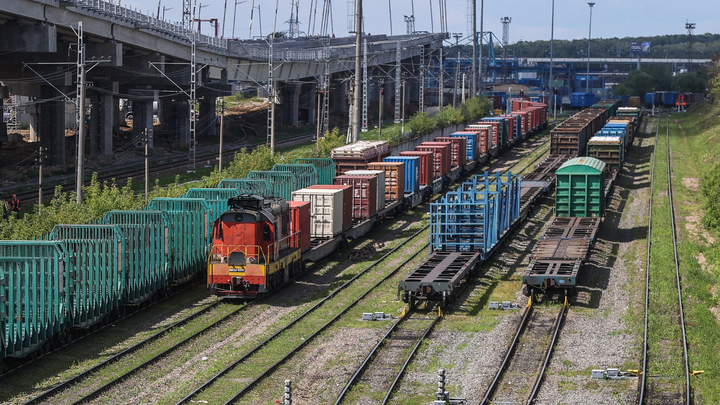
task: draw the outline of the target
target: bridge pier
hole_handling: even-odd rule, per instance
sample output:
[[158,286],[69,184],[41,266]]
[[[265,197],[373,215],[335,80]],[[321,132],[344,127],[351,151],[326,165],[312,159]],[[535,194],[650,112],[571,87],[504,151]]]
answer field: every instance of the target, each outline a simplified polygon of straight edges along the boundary
[[91,110],[89,126],[90,144],[90,156],[107,155],[112,154],[113,140],[113,132],[114,115],[120,114],[114,110],[114,102],[112,94],[107,94],[99,92],[94,92],[91,102],[92,106]]
[[196,136],[208,136],[213,137],[217,135],[216,126],[216,97],[212,96],[206,94],[203,99],[200,100],[199,116],[198,117],[196,130],[197,130]]
[[149,148],[153,148],[153,139],[152,135],[153,127],[153,101],[141,100],[132,100],[133,124],[133,132],[135,137],[139,140],[142,133],[146,128],[149,139]]
[[[41,144],[47,150],[48,164],[54,166],[60,166],[65,164],[65,100],[61,98],[50,101],[46,101],[40,104],[39,120],[39,125]],[[52,99],[59,96],[58,92],[50,86],[41,86],[41,98],[45,100]]]

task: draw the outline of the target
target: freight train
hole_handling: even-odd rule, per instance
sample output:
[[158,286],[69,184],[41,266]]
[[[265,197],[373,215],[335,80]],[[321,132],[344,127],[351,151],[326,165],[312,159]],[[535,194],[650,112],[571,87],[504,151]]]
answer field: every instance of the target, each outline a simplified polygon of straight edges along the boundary
[[[550,155],[530,173],[523,176],[488,174],[464,183],[456,190],[449,192],[438,202],[431,204],[431,255],[398,284],[398,297],[413,308],[423,301],[440,301],[442,306],[456,298],[462,286],[494,252],[505,238],[523,221],[534,203],[557,184],[558,197],[558,212],[564,209],[568,218],[557,218],[545,232],[540,242],[556,237],[559,246],[551,255],[578,254],[585,259],[592,243],[580,247],[581,253],[570,252],[577,247],[566,248],[566,240],[576,234],[556,233],[557,227],[570,221],[573,232],[580,236],[582,226],[591,230],[584,235],[592,242],[600,221],[592,216],[599,216],[625,153],[637,129],[643,111],[638,108],[618,108],[619,100],[606,100],[573,116],[552,130]],[[548,293],[556,291],[555,287],[560,286],[563,293],[573,293],[563,288],[574,284],[581,264],[573,262],[569,277],[562,278],[566,265],[556,266],[557,257],[541,257],[541,248],[537,248],[530,267],[523,278],[525,292],[530,295],[538,291]],[[588,174],[582,183],[574,171],[583,172],[578,166],[595,166],[595,177],[602,177],[600,184]],[[585,185],[592,180],[598,195],[585,195],[585,200],[578,195],[578,185]],[[587,149],[598,158],[583,157]],[[605,168],[618,167],[605,176]],[[576,218],[585,214],[592,218]]]
[[[142,211],[110,211],[99,223],[83,225],[58,225],[41,241],[0,241],[0,360],[10,357],[21,357],[69,340],[73,328],[93,327],[123,313],[127,305],[142,304],[166,293],[171,285],[185,283],[208,271],[208,283],[214,292],[226,296],[225,291],[243,294],[271,290],[300,272],[304,261],[316,261],[355,238],[369,232],[385,216],[427,200],[437,186],[546,126],[545,106],[524,102],[523,108],[504,118],[478,124],[480,128],[450,135],[451,139],[424,153],[407,151],[400,161],[383,161],[390,154],[387,144],[345,147],[360,153],[377,152],[360,158],[362,172],[340,169],[353,155],[335,159],[298,159],[291,165],[276,165],[272,170],[251,172],[245,179],[224,179],[218,188],[189,190],[183,198],[155,198]],[[244,264],[246,270],[241,283],[235,270]],[[228,282],[222,282],[222,268],[226,265]],[[301,200],[312,194],[318,204]],[[378,198],[369,201],[367,192]]]
[[[426,201],[464,173],[471,171],[479,164],[547,126],[547,105],[516,99],[514,112],[506,115],[485,118],[461,131],[417,145],[414,149],[391,156],[388,143],[363,141],[333,149],[331,162],[323,162],[316,171],[334,172],[334,179],[329,173],[319,176],[319,185],[301,181],[283,190],[251,190],[240,180],[230,180],[231,185],[248,194],[230,202],[233,207],[215,222],[207,277],[208,287],[213,294],[229,298],[253,298],[278,288],[301,272],[305,261],[316,262],[347,244],[347,240],[361,237],[377,227],[383,218]],[[297,172],[303,164],[311,167],[322,161],[303,158],[283,169]],[[281,196],[284,200],[270,200],[275,204],[286,204],[287,208],[270,212],[265,208],[268,203],[262,196]]]

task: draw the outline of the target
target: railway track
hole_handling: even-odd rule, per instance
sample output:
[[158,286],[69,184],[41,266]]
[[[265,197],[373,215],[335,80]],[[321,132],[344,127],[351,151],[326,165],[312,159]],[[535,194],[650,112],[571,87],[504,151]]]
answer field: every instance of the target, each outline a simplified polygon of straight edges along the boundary
[[562,305],[554,321],[549,312],[541,311],[535,311],[532,305],[526,307],[513,339],[499,369],[479,404],[514,403],[532,404],[538,392],[568,307],[567,299]]
[[[363,385],[374,392],[382,391],[386,392],[381,405],[387,404],[390,399],[395,388],[402,377],[408,365],[413,358],[419,347],[441,318],[440,314],[432,318],[411,317],[409,313],[398,319],[371,351],[345,386],[335,403],[337,405],[344,403],[351,403],[350,400],[345,400],[348,393]],[[397,372],[395,370],[403,352],[408,352],[401,369]],[[371,395],[371,393],[355,392],[357,402],[360,399],[356,396]],[[390,381],[394,374],[394,379]]]
[[[132,164],[132,168],[98,176],[100,182],[129,178],[131,177],[135,179],[144,178],[144,166],[138,168],[142,163]],[[187,167],[187,158],[185,158],[163,163],[156,163],[150,162],[150,166],[151,176],[155,177]],[[287,139],[276,141],[276,147],[295,144],[299,141],[307,141],[313,139],[314,134],[308,134],[295,137],[291,139]],[[223,152],[223,160],[227,162],[233,157],[235,153],[245,148],[251,151],[262,144],[256,144],[254,145],[245,145],[236,147]],[[56,186],[46,182],[43,189],[43,201],[50,201],[54,196]],[[16,193],[21,201],[33,201],[37,199],[38,195],[37,189],[34,191]],[[196,158],[196,162],[208,160],[215,161],[218,155],[217,152],[200,154]],[[75,181],[68,183],[60,184],[63,192],[68,192],[75,191],[76,188]],[[90,182],[89,177],[85,184],[89,186]]]
[[[241,356],[225,368],[213,376],[182,399],[177,404],[190,403],[201,394],[205,394],[207,391],[220,390],[209,395],[216,394],[220,397],[227,397],[227,387],[236,385],[226,380],[233,380],[232,372],[242,364],[247,368],[253,368],[253,362],[262,364],[267,361],[263,351],[271,342],[284,333],[288,331],[331,300],[340,292],[353,284],[371,269],[385,262],[387,258],[426,231],[430,227],[426,225],[395,248],[342,285],[299,316],[289,322],[272,335]],[[363,293],[356,299],[339,311],[334,311],[335,315],[319,327],[312,328],[313,332],[308,336],[303,338],[299,344],[290,350],[286,350],[284,355],[268,366],[261,367],[261,371],[241,389],[235,392],[230,399],[224,400],[225,404],[235,403],[248,393],[252,388],[269,375],[278,367],[288,360],[297,352],[312,341],[344,315],[359,302],[387,280],[425,249],[428,244],[423,244],[421,248],[416,251],[402,263],[389,272]],[[242,376],[246,379],[253,377]]]
[[[655,183],[655,164],[660,126],[660,117],[657,121],[655,142],[651,167],[648,232],[648,239],[646,263],[645,308],[644,325],[643,356],[638,400],[638,404],[673,403],[682,403],[689,405],[693,403],[692,392],[690,382],[690,370],[688,354],[688,348],[683,304],[682,289],[677,248],[677,240],[672,182],[671,157],[669,143],[669,127],[668,118],[666,118],[666,161],[667,189],[673,256],[675,286],[677,291],[677,302],[676,315],[682,337],[682,342],[684,374],[684,386],[680,388],[678,379],[670,379],[664,382],[655,382],[650,384],[648,380],[648,372],[652,371],[649,362],[654,354],[657,358],[655,362],[665,362],[661,348],[651,348],[650,339],[650,312],[652,308],[650,296],[659,294],[651,286],[651,274],[653,270],[656,278],[660,270],[653,269],[652,250],[653,220],[653,202]],[[661,244],[656,244],[656,249],[662,249]],[[659,308],[655,311],[664,311],[668,308]]]

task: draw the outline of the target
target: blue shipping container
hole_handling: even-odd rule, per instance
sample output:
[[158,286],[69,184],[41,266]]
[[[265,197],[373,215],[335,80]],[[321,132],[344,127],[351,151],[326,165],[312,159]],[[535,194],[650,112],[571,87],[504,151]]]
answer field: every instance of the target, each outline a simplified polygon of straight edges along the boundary
[[455,138],[463,137],[467,139],[467,161],[475,160],[477,157],[477,151],[478,133],[454,133],[449,136],[452,137],[457,137]]
[[677,92],[673,91],[668,91],[663,94],[663,105],[670,106],[674,106],[676,101],[677,96]]
[[628,107],[629,105],[630,95],[620,95],[615,97],[619,98],[621,101],[621,106],[624,107]]
[[420,184],[419,181],[420,157],[414,156],[391,156],[384,159],[385,162],[398,162],[405,163],[405,193],[413,192],[418,193]]
[[570,97],[571,101],[571,106],[579,108],[586,108],[590,106],[595,103],[595,97],[593,93],[578,92],[576,93],[571,93]]

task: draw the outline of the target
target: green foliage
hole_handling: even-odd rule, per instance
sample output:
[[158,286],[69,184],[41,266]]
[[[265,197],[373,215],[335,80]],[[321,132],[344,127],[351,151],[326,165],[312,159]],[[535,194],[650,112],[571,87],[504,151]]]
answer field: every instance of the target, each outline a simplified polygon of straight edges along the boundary
[[633,70],[629,75],[624,85],[630,90],[630,94],[634,96],[639,96],[643,97],[647,93],[651,92],[653,88],[653,81],[652,77],[648,74],[640,70]]
[[705,198],[705,210],[702,221],[705,226],[709,228],[720,228],[720,163],[716,163],[713,168],[703,175],[701,182],[701,189],[702,193]]
[[339,133],[339,129],[336,127],[329,132],[326,131],[323,137],[318,140],[317,155],[316,157],[323,158],[329,158],[331,154],[332,149],[345,145],[345,137]]
[[413,136],[418,136],[433,131],[437,126],[437,122],[432,118],[427,115],[427,113],[422,112],[418,112],[409,119],[409,126],[411,130]]
[[475,97],[466,101],[461,107],[463,109],[464,115],[466,121],[474,120],[478,120],[488,115],[492,108],[492,103],[488,98],[484,97]]
[[713,58],[713,62],[708,70],[708,74],[709,76],[707,80],[709,91],[709,97],[712,102],[716,104],[720,101],[720,53],[716,53]]
[[454,124],[458,124],[464,122],[465,120],[462,110],[456,108],[452,106],[446,106],[437,112],[434,117],[438,127],[442,128]]
[[202,184],[206,187],[215,187],[224,178],[245,178],[250,171],[259,171],[271,169],[275,164],[279,162],[278,157],[273,155],[267,146],[263,145],[256,148],[249,154],[246,148],[242,148],[240,152],[235,153],[233,160],[224,168],[221,176],[216,167],[208,177],[204,178]]
[[633,96],[632,91],[629,87],[624,84],[619,84],[612,93],[617,96],[620,95],[626,95]]
[[690,92],[695,93],[703,93],[705,90],[704,80],[693,73],[683,73],[672,78],[672,83],[671,88],[680,93]]

